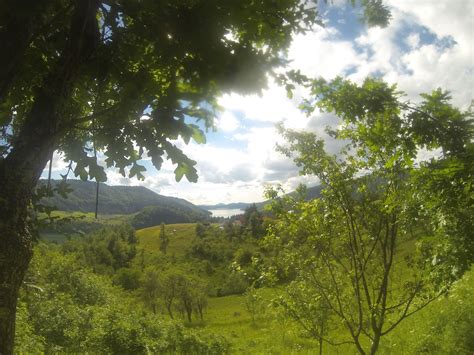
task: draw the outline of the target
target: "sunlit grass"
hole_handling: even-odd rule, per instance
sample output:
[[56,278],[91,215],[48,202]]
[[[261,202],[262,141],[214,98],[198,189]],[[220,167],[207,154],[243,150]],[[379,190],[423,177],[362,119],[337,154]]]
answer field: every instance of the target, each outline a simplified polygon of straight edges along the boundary
[[[255,323],[245,304],[246,295],[235,295],[220,297],[211,297],[203,321],[195,318],[190,325],[185,322],[187,327],[198,328],[203,331],[223,336],[232,344],[231,353],[246,354],[319,354],[319,345],[317,341],[303,336],[294,322],[278,313],[270,304],[270,300],[284,290],[284,285],[279,289],[264,289],[260,291],[267,302],[264,311],[256,316]],[[402,322],[395,332],[382,339],[380,346],[380,353],[394,354],[403,353],[412,353],[413,336],[429,336],[421,333],[417,330],[417,324],[427,324],[430,317],[438,313],[438,308],[444,307],[448,300],[440,300],[427,307],[408,320]],[[178,257],[185,257],[191,246],[195,237],[195,224],[173,224],[165,226],[165,230],[170,239],[168,254]],[[403,283],[409,276],[409,271],[404,258],[415,251],[417,238],[408,238],[399,244],[396,253],[396,259],[392,276],[394,283]],[[159,243],[160,225],[136,231],[139,239],[139,247],[149,253],[159,254]],[[323,354],[357,354],[356,348],[352,345],[334,346],[325,343]],[[330,338],[342,340],[350,338],[342,326],[332,331]]]
[[[185,224],[169,224],[165,226],[165,232],[169,239],[169,243],[167,251],[167,255],[174,255],[178,257],[184,256],[191,245],[192,241],[195,237],[195,223],[187,223]],[[160,239],[159,239],[161,227],[159,224],[158,226],[151,227],[139,230],[136,233],[139,240],[139,247],[144,249],[145,251],[154,253],[159,252]]]

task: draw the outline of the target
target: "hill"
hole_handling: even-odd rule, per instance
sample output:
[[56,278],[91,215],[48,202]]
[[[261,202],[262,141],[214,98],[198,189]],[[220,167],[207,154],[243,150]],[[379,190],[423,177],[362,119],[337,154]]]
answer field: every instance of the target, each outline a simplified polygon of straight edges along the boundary
[[[111,186],[101,183],[99,189],[99,214],[130,214],[138,212],[142,210],[146,207],[152,206],[158,208],[162,211],[170,211],[174,214],[178,213],[184,215],[190,216],[191,219],[200,219],[207,218],[210,213],[183,199],[160,195],[142,186]],[[96,186],[95,182],[76,180],[69,180],[68,183],[72,190],[65,199],[57,195],[51,198],[45,199],[42,203],[53,206],[62,211],[80,211],[85,213],[95,211],[95,206]],[[59,183],[59,180],[52,180],[53,186]]]
[[251,205],[251,203],[238,202],[236,203],[227,203],[229,204],[221,203],[213,205],[199,205],[197,206],[206,210],[214,210],[233,209],[240,209],[244,210],[245,209]]
[[[231,203],[227,204],[221,203],[214,205],[199,205],[198,207],[202,208],[206,210],[211,210],[234,209],[239,209],[244,210],[248,207],[252,205],[252,203],[247,203],[239,202],[237,203]],[[317,185],[312,187],[308,187],[306,193],[306,200],[311,200],[315,198],[319,198],[321,195],[322,185]],[[272,201],[267,200],[260,202],[255,203],[255,204],[259,210],[264,210],[262,209]],[[292,192],[287,195],[295,196],[297,192]]]

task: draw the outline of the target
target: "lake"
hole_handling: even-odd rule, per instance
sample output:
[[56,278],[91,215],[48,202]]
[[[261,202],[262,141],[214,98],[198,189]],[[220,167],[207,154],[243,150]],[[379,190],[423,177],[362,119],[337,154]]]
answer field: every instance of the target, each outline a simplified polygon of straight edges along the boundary
[[212,213],[212,217],[222,217],[227,218],[236,215],[243,214],[244,212],[244,210],[238,209],[217,209],[215,210],[208,210]]

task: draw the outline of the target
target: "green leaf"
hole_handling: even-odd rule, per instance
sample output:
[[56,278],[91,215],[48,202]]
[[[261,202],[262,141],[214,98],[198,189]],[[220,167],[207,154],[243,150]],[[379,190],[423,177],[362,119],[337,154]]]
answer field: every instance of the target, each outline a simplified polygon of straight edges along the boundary
[[146,171],[146,168],[143,166],[136,163],[135,162],[130,170],[129,175],[130,178],[137,176],[137,179],[142,180],[144,180],[144,175],[141,173]]
[[195,142],[199,144],[205,144],[206,142],[206,137],[203,131],[196,125],[190,125],[190,127],[192,130],[192,137]]

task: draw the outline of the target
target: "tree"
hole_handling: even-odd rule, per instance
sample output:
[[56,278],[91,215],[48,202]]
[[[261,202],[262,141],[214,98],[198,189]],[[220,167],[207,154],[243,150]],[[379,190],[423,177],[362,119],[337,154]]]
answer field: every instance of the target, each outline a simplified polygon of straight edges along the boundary
[[254,203],[245,209],[244,216],[245,225],[250,231],[252,237],[257,238],[261,237],[265,231],[263,225],[263,218],[261,214]]
[[203,320],[204,314],[204,312],[208,305],[208,296],[206,291],[206,287],[203,286],[201,281],[196,280],[193,287],[194,287],[193,291],[194,295],[194,302],[195,312],[200,315],[199,316],[201,320]]
[[169,315],[171,319],[174,319],[173,310],[173,306],[178,294],[178,286],[180,282],[181,276],[180,274],[172,272],[168,272],[168,273],[164,275],[163,282],[163,291],[160,296],[162,297],[166,308]]
[[[0,8],[0,41],[4,54],[0,60],[0,181],[0,232],[0,353],[12,353],[16,302],[19,289],[32,254],[32,239],[27,219],[27,209],[40,175],[54,151],[62,151],[66,159],[76,164],[70,166],[81,179],[107,180],[104,170],[98,163],[98,154],[103,154],[108,167],[115,167],[124,175],[142,179],[145,168],[139,161],[147,153],[156,168],[160,168],[165,154],[177,166],[175,172],[177,181],[184,176],[191,181],[197,180],[195,162],[187,157],[170,141],[180,137],[187,143],[191,138],[202,144],[205,138],[199,126],[188,122],[190,117],[201,120],[206,127],[211,127],[218,94],[232,89],[242,92],[257,91],[266,85],[266,74],[283,63],[281,54],[289,44],[293,34],[301,32],[319,20],[316,6],[310,6],[311,1],[259,2],[199,1],[155,1],[55,0],[49,1],[5,0]],[[362,1],[363,6],[374,3],[379,10],[384,8],[379,1]],[[380,10],[367,13],[380,15]]]
[[252,284],[245,292],[245,306],[247,310],[251,316],[253,326],[256,326],[256,320],[265,314],[265,301],[262,297],[257,289]]
[[324,340],[329,333],[330,322],[329,321],[329,306],[321,296],[315,296],[316,292],[311,287],[311,283],[303,279],[292,281],[286,288],[287,297],[282,296],[276,299],[276,303],[277,309],[283,309],[283,315],[287,316],[296,321],[299,326],[308,334],[319,341],[319,354],[323,355]]
[[144,303],[152,310],[153,314],[157,314],[157,308],[160,294],[163,288],[159,277],[159,272],[155,269],[149,269],[145,271],[144,276],[142,284],[142,295]]
[[182,314],[183,318],[185,313],[188,322],[192,322],[192,314],[195,307],[194,303],[194,299],[193,288],[192,280],[182,274],[182,277],[178,278],[177,289],[177,301],[175,305],[176,309]]
[[[317,108],[335,113],[340,119],[339,128],[326,130],[332,137],[348,143],[337,155],[330,155],[324,148],[324,141],[311,133],[280,129],[289,144],[278,149],[293,158],[303,174],[312,174],[319,178],[323,187],[321,198],[307,201],[289,196],[275,201],[273,210],[279,220],[272,227],[266,240],[274,248],[281,269],[296,276],[282,304],[306,331],[316,338],[334,345],[346,343],[354,344],[360,353],[376,353],[382,337],[389,333],[408,317],[422,309],[448,290],[454,270],[452,263],[436,260],[435,246],[450,237],[443,226],[441,213],[421,191],[433,185],[425,183],[421,186],[420,174],[432,181],[442,172],[436,167],[444,161],[468,156],[472,137],[469,115],[449,105],[449,96],[440,90],[421,96],[424,100],[419,106],[402,101],[402,93],[382,81],[368,79],[360,86],[339,78],[329,82],[322,79],[313,81],[311,88]],[[342,324],[348,335],[347,339],[328,337],[322,327],[313,325],[337,319],[333,324]],[[431,149],[441,148],[443,154],[427,163],[416,163],[417,152],[424,147]],[[472,195],[471,187],[467,184],[455,191],[462,194],[451,198],[465,198]],[[311,113],[316,107],[308,101],[305,108]],[[472,172],[472,166],[465,169],[461,175],[465,176]],[[427,130],[422,120],[429,121],[431,129]],[[311,295],[316,304],[306,302]],[[276,191],[269,193],[276,198]],[[419,253],[413,251],[415,244]]]
[[206,227],[201,223],[196,223],[195,232],[195,233],[197,237],[203,239],[206,234]]
[[160,227],[160,233],[159,238],[160,242],[159,249],[165,254],[166,254],[168,245],[169,243],[169,238],[166,234],[165,229],[165,225],[163,222]]

